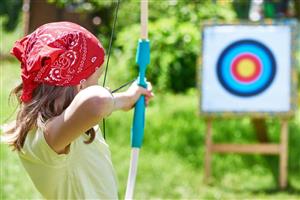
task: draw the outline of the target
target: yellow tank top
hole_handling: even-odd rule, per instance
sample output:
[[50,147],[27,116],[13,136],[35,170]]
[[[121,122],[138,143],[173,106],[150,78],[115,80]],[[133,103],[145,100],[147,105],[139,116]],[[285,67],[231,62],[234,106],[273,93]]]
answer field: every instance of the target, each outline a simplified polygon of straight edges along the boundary
[[96,132],[96,139],[90,144],[83,143],[90,137],[83,133],[81,136],[71,143],[69,154],[58,154],[50,148],[45,139],[42,130],[37,128],[36,132],[29,132],[27,136],[22,150],[19,154],[22,163],[38,191],[47,199],[118,199],[117,188],[117,181],[111,160],[110,151],[108,146],[104,140],[97,125]]

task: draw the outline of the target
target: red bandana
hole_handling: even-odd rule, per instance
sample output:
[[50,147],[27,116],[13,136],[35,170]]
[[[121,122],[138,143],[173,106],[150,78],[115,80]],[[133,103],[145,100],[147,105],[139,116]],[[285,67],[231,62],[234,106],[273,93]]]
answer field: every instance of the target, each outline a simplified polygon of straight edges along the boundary
[[23,89],[21,99],[24,102],[28,102],[31,100],[34,89],[41,83],[57,86],[74,86],[79,84],[91,75],[103,64],[105,54],[104,49],[98,39],[88,31],[82,27],[76,24],[68,22],[58,22],[43,25],[29,35],[16,42],[11,52],[21,63],[21,75],[23,83]]

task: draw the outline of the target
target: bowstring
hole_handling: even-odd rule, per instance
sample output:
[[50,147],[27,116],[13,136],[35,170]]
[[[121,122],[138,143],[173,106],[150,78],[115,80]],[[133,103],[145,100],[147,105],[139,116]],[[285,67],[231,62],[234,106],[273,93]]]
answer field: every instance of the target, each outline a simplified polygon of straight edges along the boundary
[[[116,5],[114,18],[112,30],[110,39],[108,51],[108,55],[105,69],[104,79],[103,83],[103,87],[105,87],[106,80],[107,76],[108,68],[111,52],[112,42],[115,30],[116,23],[117,19],[118,13],[120,2],[120,0],[117,0],[117,5]],[[105,122],[105,118],[103,118],[103,136],[105,140],[106,137],[106,133]]]

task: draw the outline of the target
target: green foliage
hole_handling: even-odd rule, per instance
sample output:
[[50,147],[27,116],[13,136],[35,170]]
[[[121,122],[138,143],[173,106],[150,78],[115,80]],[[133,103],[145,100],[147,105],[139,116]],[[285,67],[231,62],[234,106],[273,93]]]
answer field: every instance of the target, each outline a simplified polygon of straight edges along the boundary
[[[171,18],[167,19],[162,19],[148,25],[150,31],[149,36],[151,39],[151,64],[148,69],[148,77],[151,82],[156,85],[157,89],[164,90],[171,89],[174,91],[182,91],[188,87],[193,87],[195,82],[195,62],[200,49],[198,47],[200,43],[200,35],[197,27],[187,23],[178,23],[175,18]],[[137,41],[139,37],[139,32],[140,28],[138,24],[130,26],[118,33],[116,43],[122,52],[122,60],[120,60],[120,67],[134,66],[134,59],[129,59],[135,55]],[[130,67],[132,74],[136,74],[136,68]]]
[[249,13],[251,1],[239,0],[235,0],[233,3],[233,7],[235,10],[237,14],[238,18],[243,19],[248,19],[249,17]]
[[96,0],[58,0],[46,0],[50,3],[54,4],[59,7],[67,8],[68,7],[72,7],[77,11],[87,11],[96,10],[100,8],[112,6],[111,5],[116,2],[118,1],[116,0],[102,1]]
[[[7,30],[4,28],[0,28],[0,54],[7,55],[9,55],[9,53],[13,46],[16,40],[21,39],[19,38],[23,37],[23,30],[22,21],[20,20],[19,19],[17,27],[12,31]],[[5,26],[5,16],[1,16],[0,19],[0,26]],[[2,62],[1,60],[0,62]]]
[[20,14],[21,14],[22,2],[22,0],[1,0],[0,3],[0,16],[2,16],[4,17],[4,21],[2,25],[1,23],[0,25],[4,27],[6,31],[11,31],[15,29],[18,23]]
[[[160,91],[184,92],[188,89],[196,86],[196,82],[197,58],[199,57],[201,46],[201,26],[202,20],[213,18],[219,19],[230,20],[234,19],[234,14],[228,8],[208,3],[197,3],[193,2],[186,4],[182,1],[178,1],[178,3],[173,5],[169,3],[155,4],[156,8],[150,6],[151,12],[158,13],[160,11],[161,15],[150,14],[149,29],[149,37],[151,41],[151,62],[147,72],[147,77],[156,87]],[[140,26],[139,22],[125,27],[117,33],[117,39],[114,44],[119,50],[115,55],[117,61],[117,65],[121,68],[128,68],[128,66],[135,66],[134,57],[136,50],[137,39],[139,38]],[[136,75],[136,68],[130,67],[131,72],[131,76]],[[122,54],[122,60],[118,59]],[[126,10],[125,5],[121,8]]]

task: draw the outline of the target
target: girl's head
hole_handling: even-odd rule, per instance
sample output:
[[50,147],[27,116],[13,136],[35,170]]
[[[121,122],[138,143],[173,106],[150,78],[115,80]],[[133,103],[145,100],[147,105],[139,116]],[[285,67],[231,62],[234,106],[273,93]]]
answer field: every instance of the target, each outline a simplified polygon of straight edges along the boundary
[[[5,131],[9,137],[8,142],[16,149],[20,150],[23,145],[28,131],[37,126],[42,126],[50,119],[61,114],[70,104],[80,88],[84,88],[96,84],[103,70],[104,55],[105,57],[104,49],[98,39],[88,31],[82,27],[76,24],[68,22],[58,22],[43,25],[29,35],[16,42],[11,52],[21,63],[21,73],[22,83],[11,92],[19,98],[20,107],[15,124]],[[94,139],[95,133],[92,128],[86,132],[91,135],[90,142]]]
[[75,86],[85,81],[89,77],[101,66],[104,61],[104,50],[101,44],[95,36],[82,27],[76,24],[68,22],[59,22],[46,24],[40,27],[31,34],[16,42],[12,50],[12,54],[16,56],[21,63],[23,87],[21,98],[22,102],[28,103],[31,100],[34,89],[43,83],[44,84],[55,86]]

